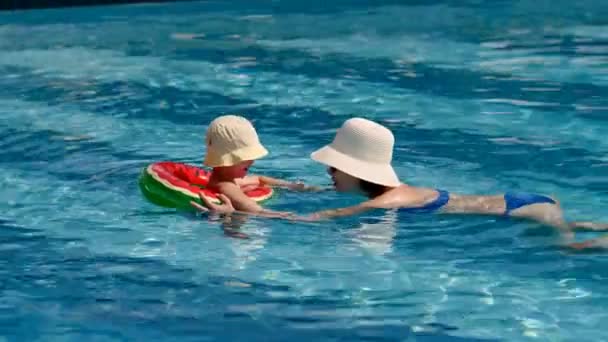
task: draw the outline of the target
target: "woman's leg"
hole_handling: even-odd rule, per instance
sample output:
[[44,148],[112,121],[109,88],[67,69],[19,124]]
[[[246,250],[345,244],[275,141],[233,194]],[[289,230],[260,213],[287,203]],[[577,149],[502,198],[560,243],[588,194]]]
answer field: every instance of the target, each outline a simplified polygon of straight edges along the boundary
[[568,247],[572,249],[579,250],[604,249],[608,249],[608,236],[604,236],[599,238],[573,243],[568,244]]
[[580,242],[574,242],[574,230],[601,231],[608,231],[608,223],[584,222],[577,221],[575,222],[569,222],[565,221],[562,209],[558,200],[551,198],[556,203],[534,203],[523,206],[509,212],[509,216],[524,218],[529,219],[557,228],[560,233],[561,243],[573,249],[581,250],[586,249],[608,249],[608,236],[604,236],[599,238]]
[[561,240],[562,243],[567,244],[574,241],[574,233],[570,225],[565,221],[563,212],[558,201],[554,204],[550,203],[539,203],[531,204],[521,207],[510,212],[508,216],[523,218],[532,220],[548,226],[554,227],[559,231]]
[[586,222],[569,222],[568,224],[571,229],[575,230],[596,231],[608,231],[608,223]]

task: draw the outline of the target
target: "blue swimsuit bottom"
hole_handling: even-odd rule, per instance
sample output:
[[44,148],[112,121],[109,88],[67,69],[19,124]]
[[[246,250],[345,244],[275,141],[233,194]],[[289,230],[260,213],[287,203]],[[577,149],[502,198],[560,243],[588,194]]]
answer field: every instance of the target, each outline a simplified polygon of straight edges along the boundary
[[505,215],[509,215],[512,211],[525,206],[533,204],[548,203],[553,204],[557,204],[554,200],[546,196],[537,194],[517,192],[508,192],[504,194],[506,206]]
[[[543,203],[548,203],[555,204],[556,202],[547,196],[529,193],[519,192],[508,192],[504,194],[504,197],[506,208],[504,215],[509,215],[514,210],[529,205]],[[399,212],[411,214],[432,213],[440,209],[447,204],[450,198],[448,191],[437,189],[439,196],[433,201],[419,207],[400,208]]]

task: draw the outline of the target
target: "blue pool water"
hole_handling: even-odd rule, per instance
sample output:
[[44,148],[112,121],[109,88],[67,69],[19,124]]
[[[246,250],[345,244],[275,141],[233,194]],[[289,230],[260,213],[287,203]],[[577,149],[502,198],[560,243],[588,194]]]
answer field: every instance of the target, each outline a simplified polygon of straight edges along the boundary
[[[239,113],[253,120],[271,154],[256,164],[254,172],[317,184],[328,184],[324,168],[308,159],[309,153],[331,140],[334,130],[349,116],[365,116],[389,126],[396,135],[395,167],[405,182],[463,193],[494,193],[509,190],[535,191],[559,196],[569,219],[608,220],[608,1],[564,1],[257,1],[240,0],[1,13],[0,24],[0,334],[6,341],[241,340],[484,340],[595,341],[608,340],[604,325],[608,320],[608,260],[605,254],[573,254],[555,247],[551,232],[529,223],[494,218],[423,216],[398,219],[390,212],[315,224],[249,218],[239,228],[249,239],[233,238],[216,220],[155,207],[141,198],[136,181],[141,168],[153,161],[173,160],[199,164],[204,153],[203,135],[210,120],[224,113]],[[273,208],[305,212],[352,203],[359,199],[330,192],[316,195],[280,193],[269,205]]]

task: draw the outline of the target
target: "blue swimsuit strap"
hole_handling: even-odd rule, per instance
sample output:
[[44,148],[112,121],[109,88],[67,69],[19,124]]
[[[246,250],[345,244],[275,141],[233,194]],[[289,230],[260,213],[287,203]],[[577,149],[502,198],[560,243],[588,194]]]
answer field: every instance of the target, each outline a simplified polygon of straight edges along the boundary
[[548,203],[555,204],[556,202],[552,199],[546,196],[536,194],[526,193],[520,193],[508,192],[504,194],[505,205],[506,205],[505,215],[509,215],[512,211],[525,206],[533,204]]
[[448,191],[442,190],[437,189],[439,195],[435,200],[420,207],[403,207],[399,209],[400,212],[409,213],[430,213],[435,211],[441,208],[448,203],[450,197]]

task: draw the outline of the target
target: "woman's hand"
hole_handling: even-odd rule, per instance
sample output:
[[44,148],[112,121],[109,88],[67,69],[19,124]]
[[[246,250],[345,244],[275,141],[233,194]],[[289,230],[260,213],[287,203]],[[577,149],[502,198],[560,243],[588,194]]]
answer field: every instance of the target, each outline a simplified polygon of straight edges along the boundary
[[298,182],[294,183],[290,183],[287,187],[288,189],[293,191],[310,192],[317,192],[326,191],[331,187],[329,187],[307,186],[307,185],[301,182]]
[[212,202],[200,193],[199,192],[199,197],[205,205],[205,207],[194,201],[190,202],[192,206],[202,212],[209,212],[209,211],[217,213],[229,214],[236,211],[232,204],[232,203],[228,197],[222,194],[218,194],[218,198],[224,203],[218,204]]

